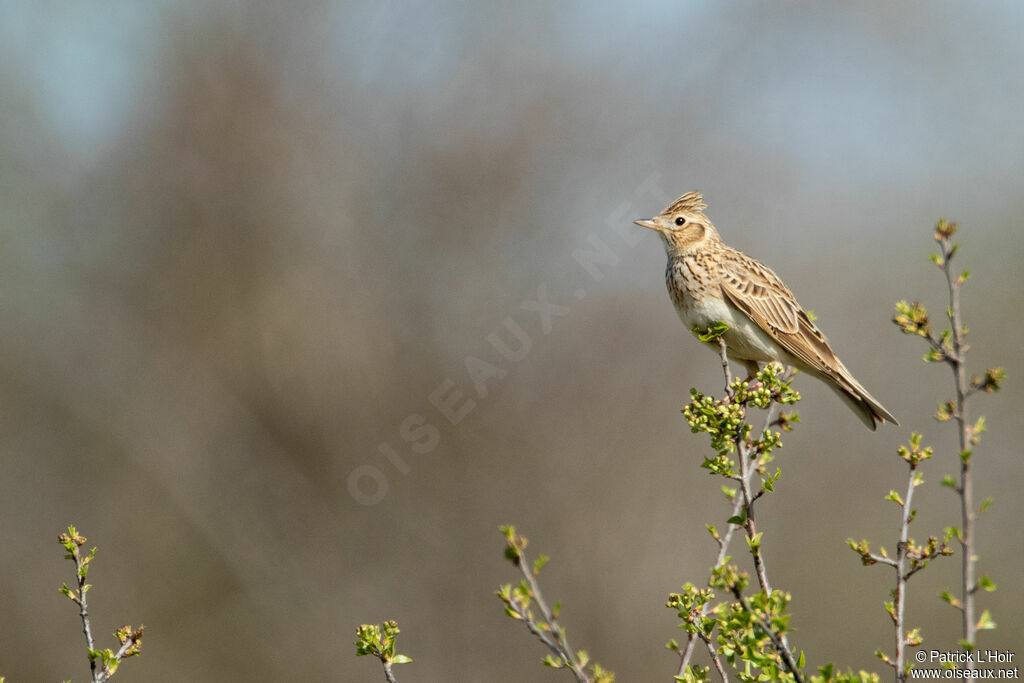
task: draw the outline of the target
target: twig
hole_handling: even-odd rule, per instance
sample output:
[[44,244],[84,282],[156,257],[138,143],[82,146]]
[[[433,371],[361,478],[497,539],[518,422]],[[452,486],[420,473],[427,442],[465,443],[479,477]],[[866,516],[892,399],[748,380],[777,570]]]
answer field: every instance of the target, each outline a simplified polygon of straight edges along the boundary
[[794,677],[796,683],[804,683],[804,679],[784,635],[776,633],[768,622],[754,610],[738,588],[734,586],[733,591],[735,597],[742,607],[758,621],[762,629],[767,635],[782,658],[786,667]]
[[[961,600],[943,596],[950,604],[961,610],[963,641],[970,647],[975,647],[978,629],[995,627],[985,610],[982,614],[980,624],[975,612],[975,595],[980,587],[990,591],[995,587],[983,576],[980,584],[976,576],[977,563],[975,523],[980,512],[973,504],[973,483],[971,473],[972,450],[984,426],[981,418],[974,426],[968,423],[967,399],[977,391],[997,392],[1005,373],[1002,368],[989,368],[983,377],[972,377],[968,382],[966,356],[969,347],[965,341],[967,330],[962,321],[960,306],[960,287],[970,274],[966,271],[956,274],[951,264],[959,246],[952,241],[958,224],[941,219],[936,225],[934,237],[940,248],[940,253],[931,255],[931,259],[943,272],[947,284],[949,304],[947,314],[951,328],[936,336],[931,330],[926,309],[918,303],[898,302],[893,320],[904,333],[923,337],[931,347],[924,359],[928,362],[945,362],[954,374],[955,400],[941,404],[937,417],[941,422],[955,418],[957,425],[960,465],[960,480],[953,488],[960,498],[961,526],[957,536],[962,552]],[[975,661],[967,661],[967,670],[974,670]]]
[[[754,507],[755,496],[751,495],[750,482],[753,471],[744,435],[740,432],[735,441],[741,469],[740,480],[747,536],[750,541],[756,541],[757,535]],[[772,591],[759,545],[752,554],[759,585],[766,595],[771,595]],[[777,645],[792,674],[800,681],[801,677],[785,634],[779,634]],[[720,347],[720,353],[728,384],[731,385],[726,344],[724,339],[721,335],[718,339]],[[729,385],[726,394],[733,399],[735,394]]]
[[[730,523],[723,536],[716,539],[719,549],[713,568],[718,568],[725,562],[730,544],[735,531],[738,527]],[[692,657],[696,642],[696,634],[689,634],[686,645],[680,652],[680,665],[676,676],[682,676]],[[730,517],[736,517],[743,511],[745,503],[742,497],[736,497]],[[773,422],[773,412],[775,408],[771,406],[768,411],[762,432],[770,428]],[[723,366],[727,381],[727,387],[731,382],[731,375],[727,363]],[[748,482],[755,469],[750,467],[745,474]],[[701,609],[700,616],[704,616],[709,609],[706,603]]]
[[[719,568],[725,560],[732,537],[737,527],[728,523],[728,528],[724,535],[718,539],[719,550],[713,568]],[[676,676],[682,676],[690,662],[697,639],[696,634],[689,634],[686,645],[680,652],[680,665]],[[736,498],[731,517],[738,516],[743,508],[743,502],[741,498]],[[706,603],[700,610],[699,616],[704,616],[709,609]]]
[[893,568],[896,579],[892,602],[885,602],[885,608],[893,623],[895,631],[895,651],[893,658],[878,650],[875,655],[894,669],[896,683],[905,683],[910,665],[907,659],[907,647],[921,644],[919,628],[907,631],[905,618],[907,585],[908,580],[927,565],[934,557],[951,555],[954,551],[948,546],[949,530],[941,543],[937,537],[930,537],[927,545],[917,545],[909,536],[909,525],[914,521],[916,513],[912,506],[914,489],[924,481],[918,469],[920,463],[931,458],[934,452],[931,447],[921,448],[921,434],[913,433],[907,446],[900,446],[897,450],[900,459],[907,463],[909,470],[906,492],[902,498],[894,489],[885,498],[895,503],[901,508],[899,536],[895,558],[889,557],[883,549],[878,553],[871,552],[867,539],[857,542],[851,538],[846,542],[861,558],[864,565],[882,564]]
[[723,683],[729,683],[729,678],[722,664],[720,656],[707,636],[703,636],[702,639],[706,646],[713,663]]
[[525,543],[511,529],[505,533],[511,552],[516,553],[510,559],[519,569],[528,588],[530,597],[541,611],[543,622],[537,623],[527,605],[513,595],[499,592],[499,596],[505,603],[527,627],[529,631],[539,639],[563,665],[569,668],[579,683],[589,683],[590,679],[584,670],[584,664],[579,659],[569,644],[565,630],[558,622],[556,613],[550,608],[543,596],[531,565],[527,560],[524,550]]
[[[83,626],[83,632],[85,636],[89,653],[95,652],[94,640],[91,631],[90,619],[88,614],[87,599],[88,587],[86,583],[86,574],[83,570],[87,565],[87,560],[80,555],[77,544],[72,554],[76,566],[77,598],[71,597],[79,606],[80,616]],[[95,657],[90,656],[90,665],[91,675],[94,681],[102,681],[97,670],[97,662]]]
[[[734,440],[740,465],[740,474],[736,479],[740,485],[740,496],[735,500],[733,516],[744,513],[744,528],[750,541],[754,541],[757,537],[754,503],[763,493],[752,494],[750,482],[756,468],[752,466],[750,453],[746,443],[745,434],[740,432]],[[785,634],[779,634],[761,620],[762,624],[790,672],[798,683],[802,683],[803,679]],[[721,362],[726,383],[725,392],[730,402],[736,398],[732,386],[732,379],[725,340],[720,335],[717,339],[719,345]],[[771,595],[772,591],[763,558],[759,547],[755,547],[752,554],[759,585],[766,595]],[[695,644],[695,636],[690,634],[686,645],[680,653],[680,666],[677,675],[682,675],[689,664]],[[735,527],[731,523],[725,537],[719,540],[719,551],[715,566],[720,566],[724,560]],[[772,408],[770,407],[763,432],[769,428],[772,423]],[[701,610],[701,616],[707,612],[707,604]]]
[[65,583],[62,587],[61,592],[78,605],[84,633],[86,639],[90,665],[90,675],[94,683],[105,680],[102,670],[97,670],[97,660],[88,611],[87,602],[87,593],[90,587],[87,583],[88,566],[95,554],[95,547],[89,555],[84,555],[79,551],[87,539],[77,533],[74,527],[68,527],[68,533],[61,534],[58,540],[67,550],[66,558],[72,560],[75,564],[76,591],[69,589]]
[[[963,598],[962,623],[963,639],[973,646],[976,636],[975,603],[974,594],[976,589],[975,572],[976,565],[974,524],[973,489],[969,457],[964,457],[969,448],[969,429],[966,412],[967,382],[964,358],[967,348],[964,342],[960,308],[959,285],[959,275],[954,276],[951,263],[955,250],[948,236],[943,235],[940,240],[943,253],[943,269],[948,285],[950,308],[949,312],[953,353],[946,357],[953,373],[956,387],[956,419],[958,427],[959,446],[961,455],[961,474],[958,492],[961,499],[962,529],[962,588]],[[971,670],[975,669],[973,661],[968,661],[966,669]]]
[[727,353],[727,346],[723,336],[719,336],[717,340],[720,350],[720,357],[726,382],[725,387],[725,394],[731,398],[734,396],[731,385],[732,385],[732,376]]
[[[750,482],[754,469],[750,467],[750,457],[743,433],[737,435],[735,443],[741,470],[739,480],[742,495],[741,508],[745,513],[745,527],[748,537],[752,540],[757,536],[753,505],[755,498],[751,493]],[[732,401],[735,397],[735,393],[732,388],[732,377],[729,366],[726,343],[723,337],[719,336],[718,340],[723,370],[726,380],[726,394]],[[756,573],[761,587],[768,595],[772,592],[760,552],[753,553]]]
[[81,549],[87,539],[79,534],[74,526],[69,526],[67,532],[60,535],[58,540],[68,553],[64,556],[75,562],[76,589],[72,590],[64,583],[59,591],[78,605],[87,645],[92,683],[103,683],[112,677],[123,660],[139,654],[141,649],[141,640],[144,630],[144,625],[136,630],[126,624],[114,633],[122,646],[115,652],[108,649],[97,652],[92,634],[87,602],[87,593],[92,586],[86,582],[89,566],[96,553],[95,547],[87,554],[82,554]]
[[410,663],[412,659],[405,655],[396,653],[397,636],[400,632],[397,622],[393,620],[388,620],[379,625],[373,624],[362,624],[356,630],[357,639],[355,643],[356,647],[356,656],[372,655],[381,662],[388,683],[397,683],[392,668],[394,664]]
[[894,622],[895,630],[895,661],[894,666],[897,683],[903,683],[906,679],[906,646],[908,642],[905,633],[905,617],[906,583],[912,572],[906,570],[908,550],[909,527],[913,514],[911,506],[913,493],[917,482],[916,464],[911,462],[906,495],[901,504],[902,508],[900,536],[897,546],[897,556],[895,562],[896,584],[892,617]]
[[[957,229],[956,223],[940,220],[936,226],[935,239],[940,248],[940,254],[931,257],[943,272],[947,285],[949,303],[947,313],[951,329],[937,336],[931,330],[925,309],[916,303],[911,306],[902,301],[894,320],[905,333],[923,336],[931,348],[925,359],[929,361],[944,361],[950,368],[954,378],[955,400],[947,403],[940,409],[939,420],[956,419],[960,464],[960,480],[954,489],[960,498],[961,516],[961,532],[958,536],[962,551],[962,598],[957,606],[961,609],[963,640],[974,646],[978,624],[975,614],[975,594],[979,586],[976,578],[975,525],[977,515],[973,503],[973,482],[971,474],[971,448],[977,441],[977,428],[968,423],[967,400],[974,392],[998,390],[1002,372],[999,368],[990,369],[984,379],[974,378],[968,381],[966,366],[966,355],[969,347],[965,340],[967,331],[962,322],[960,302],[960,287],[969,274],[965,271],[961,274],[953,272],[952,261],[959,247],[951,240]],[[974,661],[967,661],[967,670],[974,670]]]

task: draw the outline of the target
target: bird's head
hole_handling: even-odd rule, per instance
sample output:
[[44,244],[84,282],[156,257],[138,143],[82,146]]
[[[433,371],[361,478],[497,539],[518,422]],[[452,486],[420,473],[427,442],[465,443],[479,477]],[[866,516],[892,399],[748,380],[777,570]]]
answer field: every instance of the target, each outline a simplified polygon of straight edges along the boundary
[[683,195],[654,218],[634,221],[637,225],[654,230],[660,234],[668,251],[687,251],[699,246],[708,241],[720,239],[711,222],[703,212],[706,206],[699,191],[692,191]]

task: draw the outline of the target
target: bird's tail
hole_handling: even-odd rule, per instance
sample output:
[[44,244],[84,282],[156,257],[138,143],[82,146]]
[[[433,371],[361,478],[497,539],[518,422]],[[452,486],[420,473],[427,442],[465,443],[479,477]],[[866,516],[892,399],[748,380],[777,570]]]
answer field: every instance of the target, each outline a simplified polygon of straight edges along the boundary
[[843,367],[843,372],[840,378],[829,378],[828,384],[833,390],[851,409],[868,428],[874,431],[879,423],[888,422],[898,426],[898,422],[894,416],[862,386],[857,382],[849,372]]

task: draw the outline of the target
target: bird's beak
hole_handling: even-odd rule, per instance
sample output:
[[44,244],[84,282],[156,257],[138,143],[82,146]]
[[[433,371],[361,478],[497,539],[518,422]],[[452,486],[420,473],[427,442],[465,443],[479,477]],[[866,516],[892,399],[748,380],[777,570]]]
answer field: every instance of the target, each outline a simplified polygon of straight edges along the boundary
[[659,230],[659,228],[653,219],[638,219],[633,222],[637,225],[654,230]]

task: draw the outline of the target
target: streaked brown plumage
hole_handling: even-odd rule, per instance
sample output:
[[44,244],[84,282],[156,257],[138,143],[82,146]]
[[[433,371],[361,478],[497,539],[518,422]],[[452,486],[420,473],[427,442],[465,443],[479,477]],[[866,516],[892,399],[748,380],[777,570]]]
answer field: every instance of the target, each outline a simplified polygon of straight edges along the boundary
[[656,231],[661,235],[667,251],[666,284],[674,306],[687,329],[694,327],[706,328],[723,321],[730,329],[723,335],[729,357],[744,364],[751,374],[757,371],[758,363],[777,361],[794,367],[823,381],[853,410],[865,425],[874,430],[879,422],[899,423],[849,372],[831,349],[826,338],[773,271],[751,257],[724,244],[714,226],[703,212],[706,207],[699,192],[688,192],[653,219],[634,221],[639,225]]

